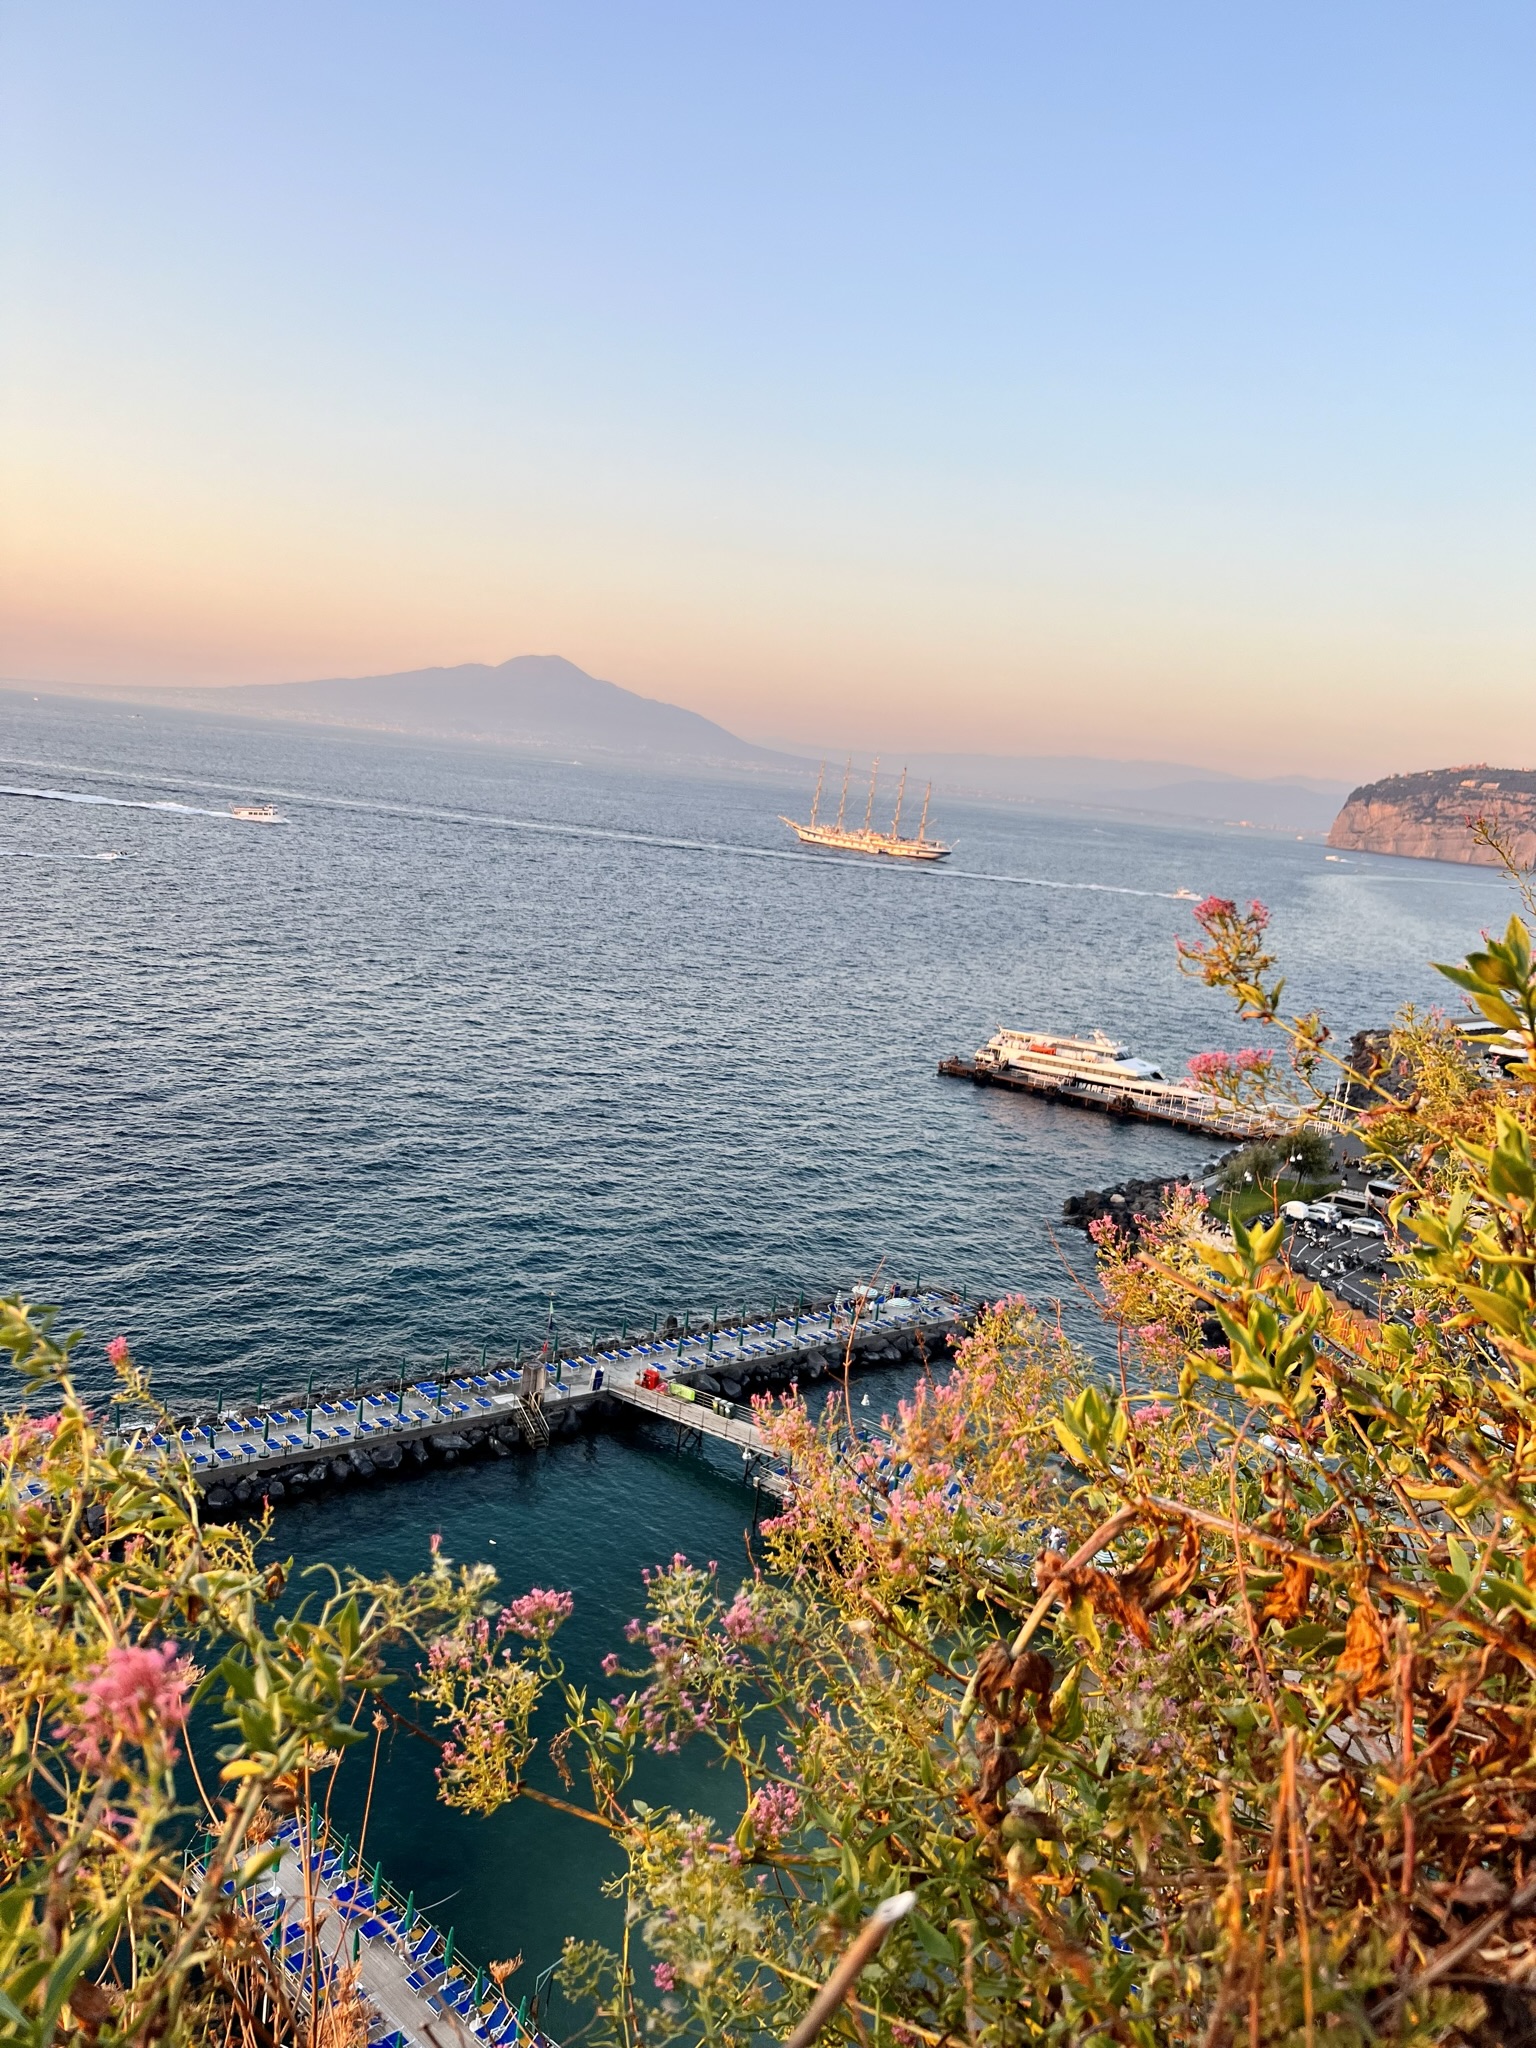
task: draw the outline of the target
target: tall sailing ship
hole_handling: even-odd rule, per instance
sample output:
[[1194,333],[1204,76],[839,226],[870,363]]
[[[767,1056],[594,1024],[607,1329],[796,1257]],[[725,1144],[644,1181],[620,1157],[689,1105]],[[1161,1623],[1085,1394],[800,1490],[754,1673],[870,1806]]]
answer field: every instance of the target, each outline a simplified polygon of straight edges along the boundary
[[877,756],[873,764],[863,827],[847,828],[845,818],[851,768],[851,755],[845,769],[835,825],[820,822],[819,814],[826,766],[822,764],[808,823],[780,816],[803,844],[864,855],[927,862],[947,859],[953,847],[927,836],[931,781],[925,791],[920,824],[915,837],[901,837],[900,826],[907,776],[905,766],[902,771],[894,815],[889,833],[880,831],[872,823],[879,763]]

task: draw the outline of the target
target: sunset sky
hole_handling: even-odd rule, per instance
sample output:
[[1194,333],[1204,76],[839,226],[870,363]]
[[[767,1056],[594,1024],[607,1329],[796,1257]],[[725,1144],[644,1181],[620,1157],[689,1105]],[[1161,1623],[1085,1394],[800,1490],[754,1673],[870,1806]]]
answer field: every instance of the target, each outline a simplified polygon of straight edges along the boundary
[[0,567],[4,578],[0,676],[67,683],[209,684],[361,673],[547,651],[761,739],[814,745],[1175,757],[1250,771],[1360,775],[1474,759],[1536,765],[1536,10],[1521,2],[1243,5],[1076,0],[1076,4],[547,4],[5,0],[0,6]]

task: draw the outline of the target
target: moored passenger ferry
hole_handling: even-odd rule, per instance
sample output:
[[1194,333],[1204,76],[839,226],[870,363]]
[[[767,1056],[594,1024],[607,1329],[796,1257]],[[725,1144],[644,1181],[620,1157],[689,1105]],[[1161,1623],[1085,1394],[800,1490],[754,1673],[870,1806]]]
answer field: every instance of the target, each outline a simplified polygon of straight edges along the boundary
[[977,1066],[1019,1070],[1065,1086],[1106,1087],[1117,1093],[1169,1095],[1189,1095],[1189,1084],[1170,1084],[1159,1066],[1131,1055],[1127,1046],[1097,1029],[1085,1036],[1023,1031],[1000,1030],[976,1053]]
[[940,1074],[981,1084],[1016,1089],[1103,1112],[1163,1122],[1204,1133],[1242,1139],[1276,1135],[1310,1119],[1301,1105],[1282,1100],[1234,1101],[1183,1076],[1170,1082],[1159,1065],[1132,1055],[1127,1045],[1096,1029],[1086,1034],[1000,1030],[969,1060],[941,1060]]

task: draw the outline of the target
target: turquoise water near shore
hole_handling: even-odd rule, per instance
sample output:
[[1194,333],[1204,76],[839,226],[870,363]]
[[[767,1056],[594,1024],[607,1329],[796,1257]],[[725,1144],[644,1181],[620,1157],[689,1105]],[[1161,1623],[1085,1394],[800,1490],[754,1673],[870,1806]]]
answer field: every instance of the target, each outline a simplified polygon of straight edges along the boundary
[[[999,1023],[1104,1025],[1173,1070],[1199,1048],[1247,1042],[1219,1005],[1177,973],[1172,941],[1192,926],[1178,888],[1265,899],[1294,997],[1344,1031],[1385,1020],[1396,1000],[1445,1000],[1429,960],[1453,958],[1512,905],[1496,875],[1383,858],[1331,862],[1316,842],[944,800],[935,817],[958,851],[947,867],[914,875],[799,852],[776,819],[809,803],[807,781],[593,767],[391,736],[273,726],[0,692],[0,783],[55,795],[0,795],[0,922],[12,968],[0,990],[0,1114],[5,1134],[0,1287],[62,1304],[88,1330],[87,1375],[102,1386],[99,1345],[123,1329],[177,1407],[267,1393],[540,1334],[550,1303],[572,1334],[794,1295],[884,1272],[1053,1300],[1080,1341],[1099,1344],[1081,1238],[1059,1228],[1062,1196],[1094,1184],[1200,1164],[1208,1142],[939,1080],[937,1058],[976,1047]],[[433,1529],[455,1556],[493,1558],[511,1592],[537,1580],[578,1594],[565,1640],[573,1674],[591,1678],[641,1600],[640,1568],[680,1550],[742,1570],[753,1504],[724,1460],[672,1458],[642,1436],[598,1439],[284,1508],[276,1537],[299,1558],[402,1571],[421,1565]],[[615,1924],[595,1891],[608,1859],[600,1831],[531,1807],[479,1824],[434,1807],[428,1758],[399,1746],[369,1834],[375,1850],[476,1958],[525,1952],[530,1974],[554,1959],[563,1932]],[[708,1801],[715,1790],[686,1757],[658,1771],[659,1795]],[[292,824],[243,826],[220,814],[233,802],[271,799]],[[871,1379],[874,1414],[901,1382]]]

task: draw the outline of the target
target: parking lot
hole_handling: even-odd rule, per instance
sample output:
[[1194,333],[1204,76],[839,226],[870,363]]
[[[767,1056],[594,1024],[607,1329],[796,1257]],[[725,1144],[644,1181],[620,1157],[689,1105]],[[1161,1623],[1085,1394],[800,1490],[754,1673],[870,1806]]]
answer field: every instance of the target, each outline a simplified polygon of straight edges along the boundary
[[1336,1198],[1309,1204],[1296,1202],[1284,1205],[1287,1220],[1286,1249],[1294,1271],[1322,1285],[1349,1306],[1374,1317],[1379,1315],[1382,1292],[1391,1279],[1395,1255],[1387,1224],[1372,1209],[1343,1204]]

